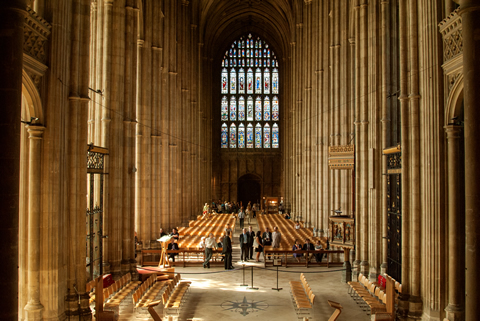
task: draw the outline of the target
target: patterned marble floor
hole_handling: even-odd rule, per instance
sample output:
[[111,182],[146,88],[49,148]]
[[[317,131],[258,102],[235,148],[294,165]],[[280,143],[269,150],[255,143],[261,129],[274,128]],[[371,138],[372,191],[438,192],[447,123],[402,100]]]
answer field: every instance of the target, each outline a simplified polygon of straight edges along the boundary
[[[181,274],[183,279],[191,281],[192,285],[185,304],[181,311],[179,318],[173,316],[172,320],[269,320],[299,320],[295,312],[289,290],[289,281],[298,280],[301,272],[305,273],[306,278],[316,296],[313,312],[308,316],[309,320],[327,320],[334,311],[327,303],[327,299],[338,302],[345,308],[337,320],[353,320],[366,321],[371,318],[358,306],[348,294],[348,285],[341,283],[341,272],[339,267],[311,267],[307,269],[303,267],[280,268],[278,286],[284,289],[279,291],[271,289],[277,287],[277,271],[273,268],[264,269],[262,263],[245,263],[245,275],[247,286],[243,286],[243,270],[238,245],[233,252],[235,270],[226,271],[221,267],[216,267],[206,270],[201,267],[176,268],[176,272]],[[146,310],[134,311],[133,304],[129,303],[121,307],[119,320],[153,320]],[[165,320],[162,307],[158,306],[157,313]],[[237,229],[234,234],[235,240],[241,230]],[[253,268],[253,285],[257,290],[251,289],[252,283],[252,266]],[[252,220],[252,225],[256,227],[256,221]]]

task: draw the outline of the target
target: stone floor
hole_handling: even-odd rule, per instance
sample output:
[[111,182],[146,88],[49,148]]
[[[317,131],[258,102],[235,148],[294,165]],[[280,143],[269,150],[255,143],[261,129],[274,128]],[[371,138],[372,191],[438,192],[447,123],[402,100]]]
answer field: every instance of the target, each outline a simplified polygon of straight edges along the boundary
[[[271,288],[277,288],[277,273],[275,268],[264,269],[263,263],[245,262],[245,282],[249,286],[242,286],[244,273],[238,246],[234,247],[233,255],[235,270],[226,271],[221,267],[216,267],[206,270],[202,267],[175,267],[176,272],[181,274],[183,279],[192,281],[191,288],[185,304],[180,314],[179,320],[299,320],[293,307],[289,289],[289,280],[299,280],[301,272],[305,273],[306,278],[316,297],[313,310],[308,317],[309,320],[328,320],[334,309],[328,305],[327,299],[339,302],[344,308],[338,320],[370,320],[369,316],[358,306],[348,294],[348,285],[340,283],[341,275],[340,267],[299,267],[279,268],[278,287],[283,288],[280,292]],[[120,309],[120,320],[152,320],[147,310],[134,311],[132,302],[128,300]],[[234,233],[234,240],[238,239],[240,230],[238,226]],[[163,318],[163,310],[159,305],[156,312]],[[252,268],[253,270],[253,286],[258,289],[250,289],[252,285]],[[257,231],[256,221],[252,220],[252,224]],[[172,320],[177,320],[175,315]]]

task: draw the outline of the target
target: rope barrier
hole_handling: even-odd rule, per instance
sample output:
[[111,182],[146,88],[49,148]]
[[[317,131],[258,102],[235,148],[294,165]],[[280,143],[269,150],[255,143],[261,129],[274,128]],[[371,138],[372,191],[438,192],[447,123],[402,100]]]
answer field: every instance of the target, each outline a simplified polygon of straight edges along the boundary
[[[165,272],[166,274],[171,273],[179,273],[183,275],[185,274],[192,275],[218,274],[219,273],[230,273],[234,271],[238,271],[243,269],[241,268],[234,268],[236,269],[228,270],[215,271],[203,272],[183,272],[185,271],[177,272],[179,271],[171,272]],[[343,271],[347,270],[345,269],[335,269],[337,270],[321,271],[313,271],[309,272],[301,271],[290,271],[280,270],[277,272],[282,273],[296,273],[313,274],[318,273],[316,274],[329,273]],[[274,269],[270,269],[268,268],[255,266],[251,266],[251,267],[267,271],[271,271],[275,272],[278,270]],[[141,268],[141,269],[154,272],[160,272],[157,270],[151,270],[147,268]]]

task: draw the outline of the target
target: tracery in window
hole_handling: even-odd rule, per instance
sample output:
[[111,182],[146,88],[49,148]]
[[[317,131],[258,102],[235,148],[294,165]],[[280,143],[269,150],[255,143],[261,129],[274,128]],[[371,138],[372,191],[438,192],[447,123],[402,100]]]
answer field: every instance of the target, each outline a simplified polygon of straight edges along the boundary
[[221,148],[256,149],[279,148],[279,127],[280,115],[278,62],[275,54],[266,42],[259,37],[248,34],[233,42],[222,60],[221,79]]

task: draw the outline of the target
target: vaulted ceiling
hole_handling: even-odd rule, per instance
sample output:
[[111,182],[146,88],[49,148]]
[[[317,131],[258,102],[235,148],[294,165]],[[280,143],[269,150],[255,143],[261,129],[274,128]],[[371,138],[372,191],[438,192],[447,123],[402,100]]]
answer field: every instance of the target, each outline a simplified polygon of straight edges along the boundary
[[290,0],[202,0],[199,6],[200,14],[199,28],[200,36],[204,43],[205,52],[210,58],[220,59],[227,47],[235,40],[242,35],[248,32],[256,33],[269,43],[279,58],[286,58],[286,53],[291,40],[292,26],[294,26],[293,7],[294,1]]

